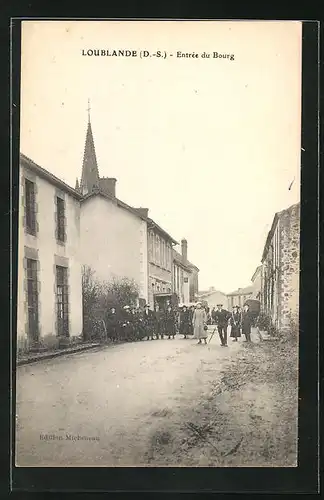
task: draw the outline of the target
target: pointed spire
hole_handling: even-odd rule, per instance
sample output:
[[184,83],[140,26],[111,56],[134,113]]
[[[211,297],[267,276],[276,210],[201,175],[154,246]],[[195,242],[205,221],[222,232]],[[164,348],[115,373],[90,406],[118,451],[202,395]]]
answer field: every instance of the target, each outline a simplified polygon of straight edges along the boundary
[[90,104],[90,100],[88,97],[88,109],[87,107],[88,115],[88,122],[90,122],[90,109],[91,111]]
[[84,153],[80,189],[82,194],[86,194],[90,192],[99,187],[99,174],[96,155],[93,136],[90,118],[90,100],[88,100],[88,121],[86,137]]
[[80,187],[79,186],[79,182],[77,177],[76,179],[75,190],[79,191]]

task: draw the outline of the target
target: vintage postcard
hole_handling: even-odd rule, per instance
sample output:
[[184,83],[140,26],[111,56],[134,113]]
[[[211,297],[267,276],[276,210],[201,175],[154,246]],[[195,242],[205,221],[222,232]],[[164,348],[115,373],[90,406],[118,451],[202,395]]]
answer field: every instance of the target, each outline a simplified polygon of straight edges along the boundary
[[22,22],[19,202],[15,464],[19,467],[297,467],[300,216],[302,22],[292,21],[171,21],[63,20],[26,20]]

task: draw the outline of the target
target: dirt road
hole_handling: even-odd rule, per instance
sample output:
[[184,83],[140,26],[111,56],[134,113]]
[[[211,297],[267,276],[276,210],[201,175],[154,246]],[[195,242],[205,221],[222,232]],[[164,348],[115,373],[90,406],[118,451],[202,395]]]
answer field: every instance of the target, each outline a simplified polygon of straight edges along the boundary
[[[180,438],[185,416],[199,399],[208,398],[211,383],[216,381],[219,373],[234,362],[242,348],[241,342],[230,343],[228,348],[221,348],[216,334],[209,345],[197,345],[195,340],[180,338],[130,343],[63,357],[19,367],[17,375],[17,465],[26,466],[114,466],[181,465],[177,462],[172,464],[172,454],[166,459],[174,435]],[[206,465],[204,457],[198,458],[196,465]]]

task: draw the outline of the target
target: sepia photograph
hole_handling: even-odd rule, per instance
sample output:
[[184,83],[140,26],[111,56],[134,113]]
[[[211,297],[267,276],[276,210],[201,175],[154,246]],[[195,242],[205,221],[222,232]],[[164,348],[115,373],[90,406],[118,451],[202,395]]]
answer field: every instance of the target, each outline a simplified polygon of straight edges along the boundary
[[16,359],[15,467],[298,467],[298,427],[300,220],[301,163],[304,152],[301,140],[302,22],[296,21],[162,21],[62,20],[23,20],[21,36],[17,320],[14,331],[17,346]]

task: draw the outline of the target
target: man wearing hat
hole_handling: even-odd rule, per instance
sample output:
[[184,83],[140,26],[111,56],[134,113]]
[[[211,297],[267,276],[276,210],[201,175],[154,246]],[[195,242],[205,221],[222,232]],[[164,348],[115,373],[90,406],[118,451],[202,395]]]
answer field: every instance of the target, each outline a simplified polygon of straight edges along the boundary
[[229,316],[229,312],[227,310],[223,309],[223,304],[217,304],[217,308],[215,312],[215,318],[220,340],[221,342],[221,346],[226,347],[227,347],[227,329]]
[[230,319],[231,331],[230,337],[233,338],[233,341],[238,341],[238,338],[241,337],[241,327],[242,319],[240,311],[238,306],[234,306],[233,309]]

